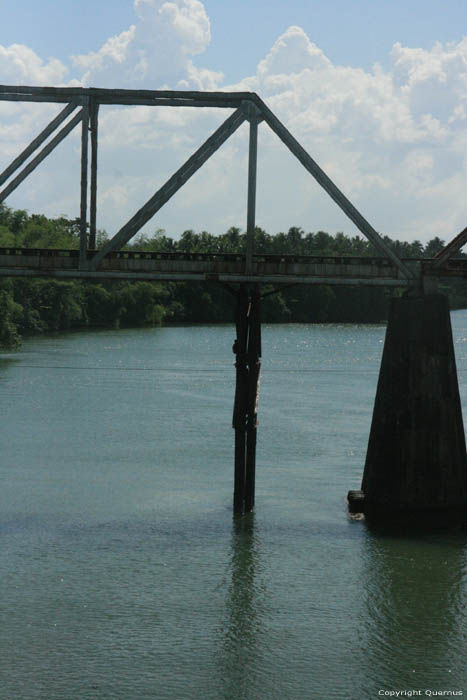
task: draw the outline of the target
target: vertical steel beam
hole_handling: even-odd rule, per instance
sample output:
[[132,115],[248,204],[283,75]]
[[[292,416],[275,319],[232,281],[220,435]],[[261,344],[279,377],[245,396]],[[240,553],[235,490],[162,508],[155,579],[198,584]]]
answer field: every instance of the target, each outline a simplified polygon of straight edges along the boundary
[[84,268],[86,264],[87,240],[87,200],[88,178],[88,148],[89,116],[89,98],[83,103],[82,116],[81,151],[81,187],[80,210],[80,268]]
[[259,285],[255,285],[251,291],[246,284],[241,284],[237,297],[236,327],[237,337],[233,348],[236,355],[236,382],[233,418],[233,427],[235,431],[234,513],[238,514],[247,513],[253,510],[255,498],[256,449],[257,433],[257,421],[261,360],[261,330]]
[[249,142],[248,182],[247,217],[246,259],[246,274],[252,274],[252,261],[254,245],[255,222],[256,202],[256,187],[257,165],[257,145],[258,123],[256,114],[256,110],[252,104],[249,121],[250,123]]
[[248,366],[247,361],[249,300],[247,284],[241,284],[237,297],[236,322],[236,338],[233,349],[236,356],[235,366],[236,370],[236,381],[234,407],[232,424],[235,431],[234,486],[234,501],[233,505],[234,513],[240,514],[244,512],[246,464],[246,431],[248,404]]
[[98,145],[98,118],[99,104],[95,98],[91,98],[90,107],[90,123],[91,145],[91,171],[90,194],[90,218],[89,249],[94,250],[96,246],[96,230],[97,208],[97,167]]
[[251,293],[249,318],[248,353],[248,398],[246,434],[245,494],[244,511],[249,512],[253,510],[255,499],[256,448],[257,438],[259,389],[260,383],[261,359],[261,326],[259,285],[255,285]]

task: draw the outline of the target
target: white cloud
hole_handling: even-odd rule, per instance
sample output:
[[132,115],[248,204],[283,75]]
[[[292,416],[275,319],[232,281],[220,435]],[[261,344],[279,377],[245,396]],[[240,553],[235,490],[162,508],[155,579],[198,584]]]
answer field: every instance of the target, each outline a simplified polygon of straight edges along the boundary
[[393,62],[393,79],[395,83],[406,97],[411,109],[414,114],[430,114],[435,118],[445,121],[454,120],[459,113],[459,109],[464,105],[467,94],[467,37],[456,44],[450,44],[445,47],[437,42],[431,51],[402,47],[400,43],[396,43],[392,50],[391,55]]
[[[184,3],[172,2],[164,2],[157,12],[165,32],[177,35],[180,40],[180,46],[182,53],[195,55],[203,52],[207,47],[210,41],[210,23],[202,3],[197,0],[184,0]],[[158,3],[153,0],[136,0],[135,5],[137,9],[143,5],[151,6],[152,10],[156,10]]]
[[84,85],[156,89],[166,85],[172,88],[213,89],[223,77],[221,73],[207,69],[197,70],[189,57],[202,53],[210,43],[210,22],[203,4],[197,0],[174,0],[168,3],[161,0],[134,0],[134,6],[138,19],[137,23],[117,36],[111,38],[96,52],[73,57],[74,67],[85,69],[80,79]]
[[[449,237],[465,226],[467,207],[465,192],[467,169],[467,38],[455,44],[436,44],[430,51],[393,45],[391,70],[386,71],[377,65],[370,71],[334,64],[300,27],[290,27],[279,37],[253,73],[232,86],[222,85],[222,73],[197,66],[197,57],[209,44],[212,30],[204,5],[197,0],[135,0],[135,23],[90,54],[73,57],[73,71],[52,57],[46,63],[25,46],[0,47],[0,81],[6,83],[58,84],[71,75],[70,83],[109,87],[252,90],[257,92],[370,222],[379,230],[401,238]],[[138,107],[125,109],[105,107],[100,111],[99,224],[115,232],[228,115],[228,111]],[[308,230],[355,231],[353,226],[264,124],[259,135],[258,223],[273,233],[298,224]],[[230,224],[245,225],[247,128],[242,128],[163,210],[146,228],[166,227],[172,235],[191,227],[219,232]],[[46,105],[0,105],[2,152],[9,156],[21,149],[50,118],[51,108]],[[58,176],[44,164],[49,179],[41,182],[38,176],[33,189],[20,188],[10,204],[53,214],[54,200],[63,203],[74,199],[67,190],[72,178]],[[67,147],[64,143],[55,163],[66,161]],[[49,200],[42,204],[49,181],[53,183]],[[72,139],[75,160],[78,152],[78,133]]]
[[331,68],[331,62],[317,46],[311,42],[305,32],[300,27],[292,26],[278,38],[264,60],[259,63],[257,72],[259,76],[275,75],[299,73],[306,69],[317,71]]
[[58,59],[50,58],[46,64],[33,50],[26,46],[21,44],[13,44],[8,47],[0,46],[0,83],[7,84],[16,83],[34,85],[56,85],[61,83],[68,70]]
[[128,57],[130,43],[134,40],[136,27],[133,24],[129,29],[114,37],[111,37],[101,48],[98,52],[92,52],[86,55],[82,55],[73,57],[73,61],[76,66],[84,68],[90,71],[101,71],[106,69],[107,67],[114,68],[118,65],[122,65]]

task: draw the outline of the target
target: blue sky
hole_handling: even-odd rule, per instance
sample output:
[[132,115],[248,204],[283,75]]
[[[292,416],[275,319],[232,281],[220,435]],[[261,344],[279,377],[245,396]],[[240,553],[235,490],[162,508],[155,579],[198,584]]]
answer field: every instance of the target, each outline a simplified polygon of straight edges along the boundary
[[[333,63],[370,69],[375,62],[387,64],[391,46],[398,41],[407,46],[430,49],[436,41],[446,42],[459,41],[467,31],[467,3],[463,0],[240,0],[234,2],[223,0],[205,0],[204,5],[212,24],[212,41],[199,63],[224,72],[228,81],[235,81],[252,72],[276,39],[291,25],[301,26],[313,42],[320,46]],[[65,60],[70,54],[85,53],[95,50],[110,37],[119,33],[135,22],[136,16],[131,0],[0,0],[2,21],[0,25],[0,44],[25,43],[45,58],[52,55]]]
[[[0,0],[0,82],[11,84],[57,84],[192,89],[245,89],[257,91],[377,229],[401,238],[449,237],[465,226],[467,170],[467,5],[464,0],[367,0],[289,1],[238,0],[234,3],[217,0],[13,0]],[[111,231],[119,227],[197,146],[222,119],[214,113],[202,115],[106,109],[101,116],[102,145],[99,190],[99,224]],[[305,229],[354,232],[354,228],[268,132],[261,132],[258,191],[258,223],[271,232],[299,224]],[[154,221],[148,232],[160,226],[176,237],[185,227],[220,232],[230,225],[244,226],[245,133],[239,132],[213,159]],[[31,180],[31,186],[22,186],[7,203],[50,214],[76,215],[76,175],[68,165],[78,143],[72,137]],[[16,110],[0,109],[0,170],[49,118],[49,108],[25,105]]]

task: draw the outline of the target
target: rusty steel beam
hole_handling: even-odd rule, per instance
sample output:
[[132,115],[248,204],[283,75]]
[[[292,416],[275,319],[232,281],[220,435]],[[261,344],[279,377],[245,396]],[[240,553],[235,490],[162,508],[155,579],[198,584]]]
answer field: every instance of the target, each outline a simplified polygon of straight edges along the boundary
[[456,254],[463,246],[467,241],[467,227],[466,227],[434,257],[431,267],[435,269],[440,267]]

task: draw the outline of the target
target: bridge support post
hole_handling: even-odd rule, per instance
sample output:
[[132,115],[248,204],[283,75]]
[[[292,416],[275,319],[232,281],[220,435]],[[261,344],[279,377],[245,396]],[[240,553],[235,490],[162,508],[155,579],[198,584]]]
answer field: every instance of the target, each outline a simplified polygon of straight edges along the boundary
[[86,265],[86,252],[88,247],[87,232],[87,218],[88,174],[88,144],[89,140],[88,136],[89,128],[89,98],[87,98],[83,104],[82,113],[81,144],[81,187],[80,210],[80,252],[79,265],[80,269],[85,269]]
[[236,383],[233,416],[233,426],[235,434],[234,513],[244,513],[253,511],[255,491],[257,419],[261,362],[261,336],[260,297],[258,284],[250,291],[247,284],[241,284],[237,299],[236,326],[237,335],[233,348],[236,358]]
[[409,513],[433,515],[437,513],[467,512],[467,456],[448,303],[446,297],[440,294],[421,295],[393,298],[388,322],[361,491],[350,491],[348,496],[350,511],[362,512],[374,518]]

